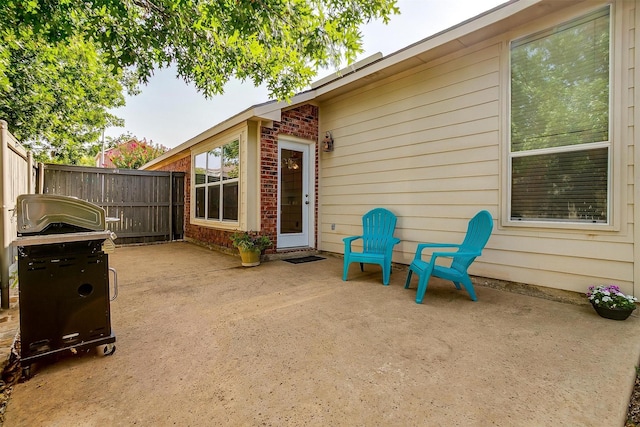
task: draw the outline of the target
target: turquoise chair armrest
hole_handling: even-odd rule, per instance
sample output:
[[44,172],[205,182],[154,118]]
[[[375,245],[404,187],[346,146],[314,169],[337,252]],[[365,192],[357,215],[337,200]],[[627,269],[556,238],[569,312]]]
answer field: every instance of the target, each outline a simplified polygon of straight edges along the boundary
[[462,257],[476,257],[481,255],[481,251],[474,251],[470,252],[436,252],[432,253],[432,260],[436,258],[437,257],[447,257],[451,258]]
[[362,236],[349,236],[351,237],[347,237],[343,238],[343,242],[346,244],[352,244],[350,243],[358,239],[362,239],[364,237]]
[[414,258],[414,260],[421,260],[422,258],[422,253],[424,249],[429,248],[458,248],[461,246],[458,244],[436,243],[422,243],[417,245],[416,252]]
[[470,252],[436,252],[432,253],[429,263],[434,266],[436,265],[436,261],[438,257],[451,259],[452,264],[456,259],[463,258],[469,258],[473,257],[474,258],[481,255],[481,251],[472,251]]
[[428,247],[437,248],[441,248],[448,247],[457,248],[461,246],[460,244],[442,243],[421,243],[417,245],[417,250],[421,250]]
[[347,255],[351,253],[351,243],[359,239],[363,239],[363,236],[352,236],[348,237],[342,238],[345,245],[345,255]]

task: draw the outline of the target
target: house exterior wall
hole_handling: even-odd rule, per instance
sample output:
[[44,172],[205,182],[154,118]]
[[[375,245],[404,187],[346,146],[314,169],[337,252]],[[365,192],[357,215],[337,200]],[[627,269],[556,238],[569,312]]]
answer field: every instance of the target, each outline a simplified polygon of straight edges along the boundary
[[227,231],[198,225],[192,223],[190,214],[191,204],[191,183],[192,179],[191,172],[191,156],[189,155],[159,167],[157,170],[176,172],[185,172],[184,189],[185,198],[184,209],[184,219],[185,217],[184,231],[185,239],[189,240],[202,245],[211,246],[218,248],[226,248],[230,247],[229,240],[229,234]]
[[[193,176],[192,166],[193,160],[193,153],[197,153],[207,149],[218,140],[222,143],[228,142],[229,135],[233,136],[240,135],[244,139],[242,151],[245,155],[242,160],[246,164],[242,167],[244,177],[248,176],[246,169],[256,165],[249,165],[246,154],[250,145],[247,141],[246,124],[231,129],[226,133],[205,139],[202,143],[185,150],[153,168],[155,170],[185,172],[185,188],[184,219],[185,217],[184,233],[185,239],[201,245],[223,250],[231,250],[232,246],[229,237],[237,227],[217,227],[213,225],[204,225],[202,220],[195,220],[191,210],[193,194],[192,188]],[[239,196],[240,204],[247,196],[246,181],[241,187]]]
[[332,131],[336,151],[320,155],[320,250],[344,253],[343,237],[360,234],[362,214],[375,207],[386,207],[398,216],[397,236],[402,240],[394,251],[393,262],[410,264],[418,242],[461,242],[468,220],[480,209],[489,209],[495,220],[494,231],[483,254],[469,269],[472,275],[582,292],[590,285],[616,282],[625,292],[639,294],[633,285],[639,269],[634,257],[634,220],[638,217],[636,180],[634,139],[635,95],[634,88],[637,2],[619,0],[612,11],[612,121],[613,163],[610,170],[612,181],[612,225],[608,227],[516,226],[506,221],[508,172],[505,155],[508,151],[509,41],[549,27],[606,4],[593,2],[563,10],[509,32],[383,80],[323,101],[320,105],[320,129]]
[[[232,249],[230,238],[235,229],[258,230],[270,236],[275,245],[265,253],[276,252],[278,175],[278,138],[282,135],[292,136],[313,143],[317,142],[318,130],[318,108],[311,105],[304,105],[282,112],[281,121],[276,121],[267,126],[261,122],[249,122],[230,130],[229,134],[241,134],[244,141],[241,145],[241,182],[239,192],[242,213],[238,226],[225,226],[225,224],[207,224],[204,220],[194,221],[191,212],[192,154],[203,151],[206,146],[213,144],[218,140],[223,144],[227,141],[225,134],[216,135],[184,151],[182,156],[175,156],[153,168],[157,170],[185,172],[185,238],[197,243],[222,249]],[[317,148],[313,156],[317,166]]]

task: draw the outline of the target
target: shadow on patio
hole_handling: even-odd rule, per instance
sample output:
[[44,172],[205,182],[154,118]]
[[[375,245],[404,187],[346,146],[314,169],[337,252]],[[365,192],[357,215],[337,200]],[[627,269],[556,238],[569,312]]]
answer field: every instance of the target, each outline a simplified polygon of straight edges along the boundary
[[590,306],[566,304],[479,286],[476,304],[450,284],[433,280],[421,305],[415,304],[415,281],[411,290],[402,289],[407,271],[393,271],[390,286],[383,287],[377,266],[362,274],[354,263],[347,283],[341,280],[342,260],[329,256],[324,260],[297,265],[275,260],[254,268],[241,268],[239,259],[186,243],[117,248],[109,263],[118,270],[120,290],[111,310],[117,350],[113,356],[99,358],[92,353],[34,367],[34,378],[15,386],[6,414],[6,425],[391,425],[623,425],[638,360],[640,323],[636,315],[623,323],[599,318]]

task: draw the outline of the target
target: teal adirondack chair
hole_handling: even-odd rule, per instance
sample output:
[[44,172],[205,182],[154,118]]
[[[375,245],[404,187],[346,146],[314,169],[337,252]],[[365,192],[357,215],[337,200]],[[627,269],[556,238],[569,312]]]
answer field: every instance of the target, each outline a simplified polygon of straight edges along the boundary
[[[493,228],[493,220],[491,215],[488,211],[484,210],[478,213],[469,221],[466,235],[462,244],[454,244],[426,243],[418,244],[414,259],[411,263],[405,285],[405,289],[409,288],[413,271],[419,276],[416,303],[422,303],[430,277],[433,276],[452,281],[459,291],[461,283],[473,301],[478,301],[473,285],[467,272],[468,268],[481,253],[489,238]],[[432,253],[429,262],[422,260],[422,253],[425,248],[457,248],[456,251],[437,251]],[[450,267],[436,265],[437,257],[452,258]]]
[[[355,262],[360,263],[361,272],[365,270],[363,264],[378,264],[382,267],[383,275],[383,284],[388,285],[390,280],[392,256],[393,247],[401,241],[393,236],[396,224],[397,218],[393,213],[386,209],[382,208],[375,208],[364,215],[362,219],[363,227],[363,234],[360,236],[347,237],[343,239],[345,244],[343,276],[343,281],[347,281],[349,264]],[[353,242],[361,238],[363,244],[363,248],[362,252],[353,252],[351,246]]]

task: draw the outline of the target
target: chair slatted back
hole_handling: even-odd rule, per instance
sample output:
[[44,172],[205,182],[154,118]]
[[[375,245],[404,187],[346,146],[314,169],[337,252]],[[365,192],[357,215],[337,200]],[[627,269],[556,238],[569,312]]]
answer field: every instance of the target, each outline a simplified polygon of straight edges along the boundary
[[[491,214],[485,210],[479,212],[469,221],[466,236],[459,249],[458,252],[467,252],[482,251],[489,239],[493,228],[493,220]],[[451,268],[461,272],[465,272],[472,262],[475,260],[476,256],[454,258]]]
[[375,208],[364,215],[362,219],[363,229],[363,246],[364,252],[371,253],[384,253],[388,246],[389,241],[393,238],[393,234],[396,226],[397,218],[393,213],[386,209],[382,208]]

